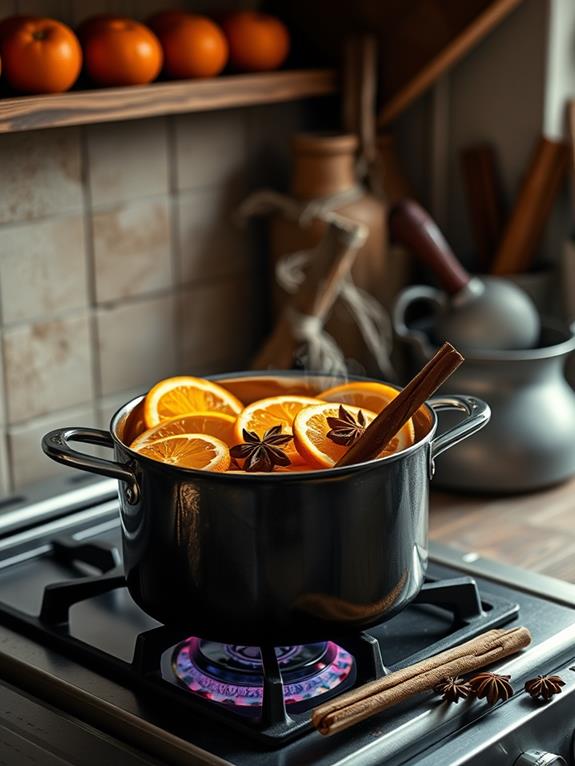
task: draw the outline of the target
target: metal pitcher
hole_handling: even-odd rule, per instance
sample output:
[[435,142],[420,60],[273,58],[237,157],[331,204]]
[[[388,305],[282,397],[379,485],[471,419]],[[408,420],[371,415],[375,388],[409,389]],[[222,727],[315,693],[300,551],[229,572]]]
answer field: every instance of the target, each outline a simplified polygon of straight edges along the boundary
[[[511,351],[474,351],[466,354],[466,361],[449,380],[449,391],[468,393],[488,402],[492,411],[492,420],[476,437],[445,456],[437,465],[436,485],[455,490],[481,492],[508,493],[538,489],[564,480],[575,474],[575,394],[565,377],[565,362],[575,347],[575,326],[566,327],[550,322],[543,322],[539,343],[534,349]],[[408,345],[414,367],[418,367],[430,359],[437,349],[431,339],[432,320],[426,318],[411,322],[406,318],[415,302],[435,298],[436,290],[418,286],[402,291],[394,307],[393,322],[396,335]],[[450,417],[447,413],[441,427],[450,427]]]

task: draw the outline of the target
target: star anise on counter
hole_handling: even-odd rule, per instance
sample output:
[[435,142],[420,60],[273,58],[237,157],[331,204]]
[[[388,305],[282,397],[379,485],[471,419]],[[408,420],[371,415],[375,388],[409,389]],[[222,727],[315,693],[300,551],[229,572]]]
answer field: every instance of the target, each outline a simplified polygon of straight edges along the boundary
[[447,677],[437,684],[434,688],[435,693],[442,695],[443,701],[458,703],[459,699],[464,699],[469,697],[471,693],[471,688],[468,682],[459,677]]
[[250,472],[272,472],[275,466],[285,466],[290,465],[291,461],[280,446],[287,444],[293,438],[291,434],[281,434],[282,426],[276,425],[266,430],[262,438],[255,432],[244,429],[242,432],[244,443],[233,446],[230,450],[231,458],[244,460],[243,470]]
[[512,696],[513,690],[508,680],[512,677],[508,675],[501,675],[489,672],[482,672],[469,679],[468,683],[471,688],[471,693],[478,698],[486,698],[489,704],[493,705],[499,700],[505,701]]
[[566,683],[557,675],[538,675],[536,678],[528,680],[525,684],[524,689],[534,699],[541,699],[548,702],[555,694],[561,693],[562,687]]
[[331,429],[326,435],[330,440],[339,445],[348,447],[355,443],[360,436],[364,433],[366,425],[364,413],[360,409],[356,420],[353,414],[346,410],[344,406],[340,404],[338,412],[338,417],[327,417],[326,420]]

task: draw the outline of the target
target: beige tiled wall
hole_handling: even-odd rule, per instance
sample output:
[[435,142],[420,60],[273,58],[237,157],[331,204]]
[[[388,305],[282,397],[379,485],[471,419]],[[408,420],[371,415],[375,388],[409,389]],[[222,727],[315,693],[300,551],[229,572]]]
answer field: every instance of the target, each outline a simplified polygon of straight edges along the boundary
[[247,189],[250,162],[249,135],[257,129],[257,113],[246,110],[89,126],[84,129],[51,130],[0,136],[0,286],[1,334],[4,390],[0,409],[4,432],[0,441],[0,479],[4,492],[60,470],[39,451],[39,438],[47,429],[60,425],[100,425],[118,405],[163,376],[185,373],[201,373],[244,366],[259,336],[256,256],[249,234],[232,223],[232,211]]
[[[260,337],[265,304],[263,253],[257,251],[253,235],[232,223],[232,212],[245,193],[263,183],[286,181],[288,139],[309,113],[303,105],[286,105],[185,115],[0,136],[0,495],[64,470],[42,454],[39,440],[46,431],[63,425],[106,426],[115,409],[162,377],[177,374],[200,374],[244,367]],[[162,7],[178,5],[167,0],[0,0],[0,18],[13,12],[52,15],[72,24],[95,12],[111,11],[142,16]]]

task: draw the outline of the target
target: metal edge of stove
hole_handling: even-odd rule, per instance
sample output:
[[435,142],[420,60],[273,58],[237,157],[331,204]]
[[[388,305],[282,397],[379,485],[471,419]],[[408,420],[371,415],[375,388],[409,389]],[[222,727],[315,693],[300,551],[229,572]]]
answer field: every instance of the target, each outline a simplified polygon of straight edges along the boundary
[[63,476],[30,485],[17,493],[0,500],[0,538],[10,534],[30,524],[37,524],[55,517],[65,515],[75,509],[94,505],[117,496],[118,480],[89,477],[82,477],[80,482],[74,477]]
[[431,540],[429,546],[429,557],[435,563],[456,568],[466,573],[490,580],[532,595],[538,596],[562,605],[575,608],[575,584],[481,556],[474,552],[465,552]]
[[84,720],[91,726],[98,727],[138,748],[147,747],[149,754],[163,759],[170,758],[165,762],[179,766],[192,766],[198,764],[209,766],[233,766],[232,763],[188,742],[102,698],[96,698],[89,692],[39,668],[33,667],[13,656],[0,651],[0,671],[3,679],[39,698],[43,699],[63,710],[74,711],[79,720]]

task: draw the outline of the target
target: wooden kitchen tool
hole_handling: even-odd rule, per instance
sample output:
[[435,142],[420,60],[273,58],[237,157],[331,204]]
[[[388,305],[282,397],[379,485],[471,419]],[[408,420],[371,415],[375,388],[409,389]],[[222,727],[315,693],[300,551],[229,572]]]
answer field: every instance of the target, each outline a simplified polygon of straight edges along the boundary
[[439,683],[448,677],[456,677],[480,669],[522,650],[531,643],[531,633],[524,626],[508,629],[498,629],[489,631],[463,644],[355,689],[316,708],[312,714],[312,723],[321,734],[328,735],[341,731],[419,693],[431,690]]
[[504,222],[503,197],[494,148],[490,143],[479,143],[465,147],[461,154],[461,164],[463,180],[471,223],[478,250],[478,271],[485,274],[489,271],[502,234]]
[[376,156],[375,120],[376,114],[377,62],[377,44],[374,35],[356,35],[347,39],[344,48],[344,61],[342,77],[342,119],[344,131],[350,134],[357,135],[359,139],[358,159],[363,166],[359,172],[367,178],[371,190],[377,193],[377,183],[374,184],[373,167]]
[[365,236],[352,221],[347,226],[340,222],[331,221],[327,226],[324,236],[313,258],[311,258],[305,280],[298,291],[288,299],[273,332],[253,361],[250,369],[291,369],[294,364],[294,358],[298,349],[305,341],[305,322],[309,328],[310,319],[314,320],[318,331],[323,331],[323,325],[338,295],[342,281],[349,273],[359,250],[365,241]]
[[[493,0],[489,3],[451,2],[438,0],[434,2],[403,4],[407,6],[391,28],[389,45],[382,44],[382,88],[387,97],[379,113],[378,126],[383,129],[402,114],[413,101],[421,95],[500,23],[520,4],[523,0]],[[467,15],[467,23],[461,24],[461,19]]]
[[394,138],[391,133],[384,133],[377,136],[376,143],[377,151],[375,163],[376,167],[375,173],[378,179],[377,185],[382,191],[384,197],[388,204],[392,205],[402,199],[407,198],[416,199],[416,195],[402,167],[397,151]]
[[564,142],[554,141],[541,137],[537,145],[530,166],[525,177],[515,205],[503,234],[502,239],[492,266],[492,273],[496,275],[505,275],[522,273],[530,267],[557,194],[569,165],[570,153],[568,145]]

